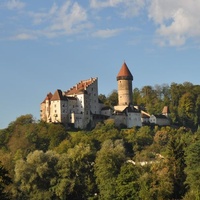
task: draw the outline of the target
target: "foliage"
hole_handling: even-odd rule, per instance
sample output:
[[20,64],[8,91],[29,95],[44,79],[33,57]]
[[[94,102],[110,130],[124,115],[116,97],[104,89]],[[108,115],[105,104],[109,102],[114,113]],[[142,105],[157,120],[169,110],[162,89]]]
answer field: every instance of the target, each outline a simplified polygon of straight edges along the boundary
[[5,191],[5,187],[10,184],[11,184],[11,178],[9,176],[8,172],[1,164],[0,162],[0,198],[1,200],[5,200],[9,199],[9,194]]
[[123,146],[123,142],[120,140],[113,141],[109,139],[104,142],[103,143],[100,151],[97,152],[97,154],[95,162],[95,168],[96,182],[98,186],[99,192],[99,199],[105,199],[109,200],[117,198],[116,197],[116,180],[120,170],[120,168],[122,164],[125,159],[125,150]]
[[125,163],[121,166],[120,171],[120,172],[117,177],[116,184],[116,199],[121,200],[127,200],[127,199],[131,200],[135,200],[139,199],[138,193],[140,189],[140,186],[138,180],[140,176],[139,168],[131,163]]
[[[0,174],[1,180],[0,187],[1,194],[0,199],[6,199],[8,196],[8,192],[12,194],[8,197],[12,200],[16,199],[20,200],[25,199],[61,199],[81,200],[114,199],[120,200],[131,199],[161,199],[199,199],[200,183],[199,185],[200,169],[200,161],[199,157],[200,151],[200,86],[185,82],[186,83],[180,84],[145,86],[141,89],[135,88],[133,91],[133,102],[142,109],[152,114],[160,114],[164,106],[170,107],[170,117],[172,120],[172,127],[154,127],[144,126],[140,128],[136,127],[129,129],[116,128],[113,120],[107,120],[98,124],[92,131],[67,131],[62,124],[48,124],[44,122],[35,121],[32,115],[24,115],[11,122],[7,128],[0,130],[0,160],[2,164],[0,167]],[[117,104],[117,91],[113,91],[107,98],[105,95],[100,95],[101,101],[111,107]]]
[[200,152],[200,141],[198,140],[193,143],[191,143],[187,149],[186,154],[186,162],[185,173],[187,174],[186,183],[189,189],[189,194],[191,195],[192,193],[195,197],[195,199],[199,198],[200,184],[199,180],[200,178],[200,164],[199,166],[200,160],[199,156]]

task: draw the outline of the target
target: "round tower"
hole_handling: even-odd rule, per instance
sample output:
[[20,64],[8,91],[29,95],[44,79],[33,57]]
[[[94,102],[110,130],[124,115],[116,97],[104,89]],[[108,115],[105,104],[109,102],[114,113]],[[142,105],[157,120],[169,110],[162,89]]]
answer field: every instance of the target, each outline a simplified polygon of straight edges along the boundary
[[132,104],[132,83],[133,77],[125,62],[124,62],[117,76],[118,88],[118,105],[127,105]]

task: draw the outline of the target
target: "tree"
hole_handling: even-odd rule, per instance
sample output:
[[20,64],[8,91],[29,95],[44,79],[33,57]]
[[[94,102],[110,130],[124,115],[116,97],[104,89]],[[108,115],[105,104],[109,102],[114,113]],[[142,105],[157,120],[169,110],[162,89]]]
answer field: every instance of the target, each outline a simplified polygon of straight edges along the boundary
[[139,188],[139,184],[138,180],[140,175],[139,172],[138,166],[136,166],[131,163],[124,163],[121,168],[118,176],[116,182],[116,188],[117,200],[127,200],[127,199],[131,200],[135,200],[139,199],[139,194],[138,196]]
[[186,151],[186,163],[185,172],[187,175],[186,182],[185,182],[187,185],[189,190],[189,194],[195,196],[195,199],[199,199],[200,193],[199,194],[200,188],[200,181],[199,183],[200,177],[200,156],[199,158],[200,152],[200,141],[198,140],[197,140],[188,147]]
[[108,103],[106,103],[107,105],[114,106],[118,104],[118,94],[117,90],[113,90],[111,94],[108,95],[107,99]]
[[9,176],[8,172],[1,164],[0,162],[0,198],[1,200],[5,200],[9,199],[9,195],[6,191],[5,193],[5,187],[12,183],[11,178]]
[[141,105],[142,103],[142,99],[140,91],[138,88],[134,88],[133,93],[133,104],[136,105]]
[[[62,191],[68,195],[66,195],[67,199],[76,200],[82,200],[87,199],[90,197],[94,196],[95,193],[97,189],[96,188],[94,174],[94,164],[95,154],[96,152],[91,148],[89,144],[79,143],[73,148],[68,149],[67,154],[65,154],[65,156],[67,160],[66,166],[61,167],[59,171],[59,174],[61,178],[61,182],[64,181],[68,181],[69,186],[64,188]],[[63,175],[63,168],[71,173],[67,175],[65,171],[64,176]],[[62,166],[62,160],[60,163]],[[58,189],[61,187],[57,187]]]
[[[169,175],[170,168],[168,167],[164,161],[160,161],[158,162],[154,162],[148,167],[147,165],[145,172],[143,176],[141,176],[139,181],[141,181],[140,187],[141,189],[139,194],[142,200],[143,199],[152,199],[150,200],[159,199],[170,199],[172,191],[173,191],[173,183]],[[148,195],[147,193],[148,190]],[[148,170],[149,168],[149,172]]]
[[69,136],[66,130],[66,129],[63,125],[59,124],[50,124],[48,130],[48,134],[50,141],[49,145],[49,149],[52,149],[60,144],[61,142],[62,141],[68,137]]
[[194,95],[189,92],[185,93],[180,99],[178,108],[178,112],[180,119],[180,120],[184,126],[186,126],[193,127],[195,120],[195,100]]
[[125,158],[125,151],[122,140],[117,140],[113,142],[112,140],[106,140],[102,145],[101,149],[97,153],[96,159],[95,162],[95,168],[96,182],[98,186],[99,191],[98,195],[99,199],[105,200],[111,200],[116,199],[116,180],[118,175],[120,171],[121,166],[124,162]]
[[107,98],[106,97],[104,94],[99,94],[98,99],[99,97],[99,99],[102,103],[106,103]]
[[21,198],[21,197],[17,195],[23,195],[25,198],[30,199],[56,199],[56,196],[54,192],[53,193],[53,188],[56,184],[56,179],[57,175],[58,175],[55,167],[58,161],[59,157],[58,155],[51,151],[48,151],[45,153],[41,151],[36,150],[28,155],[26,160],[21,159],[16,162],[15,171],[15,183],[19,186],[16,188],[22,192],[20,194],[18,191],[16,198]]
[[167,148],[167,156],[166,154],[167,161],[166,163],[170,170],[169,174],[171,178],[171,180],[173,184],[172,198],[177,199],[179,199],[185,194],[186,190],[184,183],[186,179],[186,174],[184,173],[184,169],[186,165],[185,162],[184,154],[185,152],[185,143],[182,139],[182,138],[181,134],[175,134],[177,135],[172,135],[168,143]]

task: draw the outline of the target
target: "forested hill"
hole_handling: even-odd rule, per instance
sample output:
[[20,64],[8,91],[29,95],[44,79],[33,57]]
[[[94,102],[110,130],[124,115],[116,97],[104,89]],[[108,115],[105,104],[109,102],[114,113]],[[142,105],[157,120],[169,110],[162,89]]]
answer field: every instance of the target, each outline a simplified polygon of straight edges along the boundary
[[18,118],[5,129],[0,130],[0,199],[23,200],[29,199],[32,200],[64,200],[68,199],[73,200],[111,200],[115,199],[119,200],[132,199],[144,200],[167,199],[181,199],[186,200],[199,198],[200,184],[199,180],[200,174],[200,131],[193,132],[183,127],[176,129],[169,127],[154,127],[144,126],[140,128],[124,129],[119,129],[115,128],[113,120],[108,120],[103,123],[99,123],[92,131],[83,131],[69,132],[60,124],[49,124],[42,122],[36,122],[31,115],[26,115]]
[[[184,126],[188,127],[194,130],[197,128],[200,122],[200,85],[194,85],[188,82],[181,84],[173,83],[170,85],[165,84],[161,85],[149,86],[145,86],[141,89],[135,88],[133,91],[133,104],[140,106],[144,109],[151,114],[161,114],[164,106],[168,106],[170,111],[170,116],[172,123],[177,125]],[[112,106],[117,105],[118,99],[117,90],[114,90],[110,95],[106,96],[102,94],[99,95],[101,101],[108,105]]]
[[[140,128],[136,127],[129,129],[119,129],[114,126],[114,121],[110,119],[98,124],[92,131],[69,131],[61,124],[49,124],[34,120],[33,116],[29,114],[21,116],[9,124],[7,128],[0,130],[0,199],[23,200],[29,199],[32,200],[64,200],[68,199],[73,200],[124,200],[132,199],[136,200],[175,199],[191,200],[200,198],[200,131],[199,127],[200,107],[200,86],[189,83],[177,84],[173,82],[170,86],[166,85],[152,87],[147,85],[141,89],[134,89],[133,94],[133,100],[135,105],[139,105],[144,108],[151,114],[156,114],[161,113],[163,106],[169,106],[171,111],[170,115],[174,124],[178,124],[177,128],[169,127],[156,127],[144,126]],[[117,92],[113,91],[107,98],[105,95],[99,95],[100,99],[108,105],[112,106],[117,104]]]

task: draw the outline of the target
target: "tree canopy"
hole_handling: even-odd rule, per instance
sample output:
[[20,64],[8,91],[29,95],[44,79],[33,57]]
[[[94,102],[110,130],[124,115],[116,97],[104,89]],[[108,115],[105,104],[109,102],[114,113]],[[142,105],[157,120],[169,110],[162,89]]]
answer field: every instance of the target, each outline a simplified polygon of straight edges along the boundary
[[[44,122],[36,121],[31,114],[21,116],[9,124],[7,128],[0,130],[0,199],[22,200],[27,199],[33,200],[47,199],[64,200],[68,199],[73,200],[90,200],[113,199],[120,200],[133,199],[137,200],[172,199],[181,199],[185,200],[194,199],[199,199],[200,195],[200,184],[199,180],[200,174],[200,161],[199,157],[200,151],[200,131],[199,127],[200,113],[200,86],[194,85],[188,82],[181,84],[172,83],[169,87],[168,85],[145,86],[141,90],[136,88],[133,91],[133,101],[135,105],[138,105],[150,113],[160,113],[164,104],[170,107],[170,116],[172,119],[172,127],[166,127],[151,126],[135,127],[128,129],[115,127],[115,122],[111,119],[98,123],[94,129],[90,131],[84,130],[68,130],[61,124],[49,124]],[[114,106],[117,102],[117,91],[107,97],[103,94],[100,100],[110,106]]]

